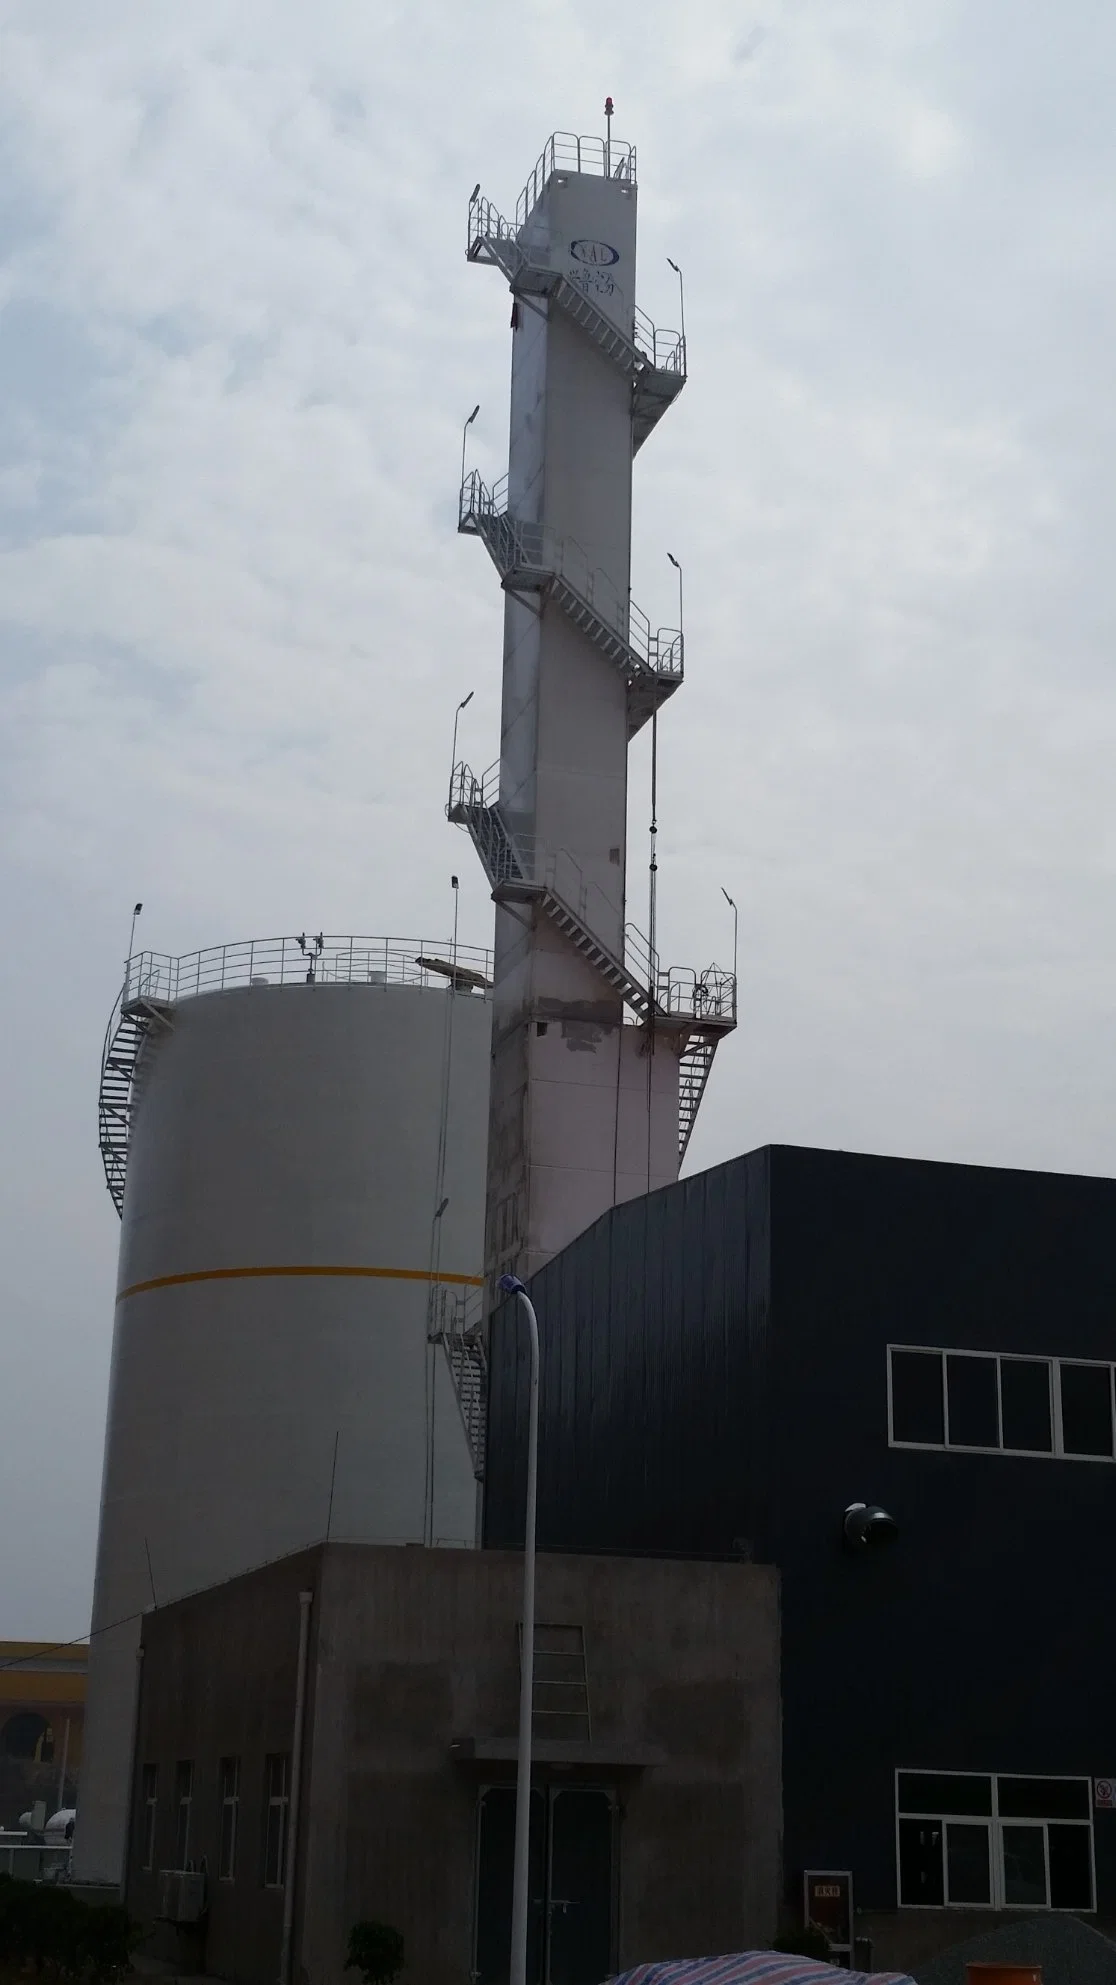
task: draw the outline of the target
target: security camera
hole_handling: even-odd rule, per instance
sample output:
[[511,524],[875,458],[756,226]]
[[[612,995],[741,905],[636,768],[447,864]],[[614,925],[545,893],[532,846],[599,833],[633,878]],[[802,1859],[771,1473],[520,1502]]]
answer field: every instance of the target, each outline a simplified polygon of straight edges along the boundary
[[895,1519],[882,1507],[855,1501],[846,1508],[843,1519],[843,1533],[846,1547],[856,1552],[875,1551],[893,1544],[898,1538],[899,1530]]

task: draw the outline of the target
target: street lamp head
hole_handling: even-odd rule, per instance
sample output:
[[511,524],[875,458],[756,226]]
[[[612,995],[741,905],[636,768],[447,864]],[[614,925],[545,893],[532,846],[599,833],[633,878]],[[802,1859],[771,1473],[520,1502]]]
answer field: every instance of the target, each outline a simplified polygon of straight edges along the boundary
[[722,884],[722,893],[727,903],[735,910],[736,906],[734,900]]
[[470,197],[470,205],[472,205],[476,200],[480,192],[481,182],[478,181],[476,184]]
[[477,403],[465,423],[466,428],[473,423],[480,411],[480,403]]
[[470,691],[459,703],[457,707],[458,712],[462,711],[472,701],[475,691]]
[[675,273],[681,276],[681,271],[679,265],[669,256],[665,259],[667,259],[669,265]]
[[520,1294],[526,1294],[525,1284],[516,1276],[509,1274],[499,1276],[497,1286],[501,1292],[507,1295]]
[[681,566],[675,555],[668,550],[667,555],[669,561],[675,569],[681,571]]

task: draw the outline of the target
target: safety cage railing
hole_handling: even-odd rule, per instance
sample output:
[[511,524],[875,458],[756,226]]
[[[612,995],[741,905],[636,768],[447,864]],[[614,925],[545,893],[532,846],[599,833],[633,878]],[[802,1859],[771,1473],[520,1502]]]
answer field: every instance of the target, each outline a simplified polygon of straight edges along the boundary
[[592,135],[585,136],[559,131],[549,137],[519,196],[516,211],[517,226],[522,226],[539,200],[551,175],[562,171],[617,179],[634,185],[636,180],[636,148],[625,141]]

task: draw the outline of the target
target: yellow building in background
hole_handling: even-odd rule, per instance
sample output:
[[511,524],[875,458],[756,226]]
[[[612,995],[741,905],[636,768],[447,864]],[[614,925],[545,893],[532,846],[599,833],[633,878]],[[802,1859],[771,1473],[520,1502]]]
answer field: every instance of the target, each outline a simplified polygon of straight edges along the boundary
[[0,1829],[17,1827],[21,1815],[40,1804],[47,1818],[60,1809],[75,1807],[81,1759],[85,1705],[88,1644],[61,1646],[52,1643],[0,1640]]

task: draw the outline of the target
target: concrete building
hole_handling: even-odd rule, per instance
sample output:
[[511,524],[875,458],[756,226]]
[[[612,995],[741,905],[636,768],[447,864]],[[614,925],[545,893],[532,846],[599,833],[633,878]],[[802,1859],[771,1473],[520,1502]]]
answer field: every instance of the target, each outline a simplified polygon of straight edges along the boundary
[[89,1675],[89,1714],[74,1867],[82,1881],[121,1879],[141,1611],[323,1539],[473,1546],[478,1522],[473,1460],[450,1369],[434,1340],[481,1277],[490,1023],[488,954],[416,941],[307,937],[227,946],[177,959],[146,953],[134,960],[106,1050],[102,1087],[102,1148],[122,1227]]
[[[851,1878],[858,1934],[872,1936],[876,1964],[901,1970],[1013,1915],[1076,1914],[1116,1934],[1116,1593],[1112,1577],[1116,1518],[1116,1181],[771,1146],[610,1212],[533,1280],[542,1344],[538,1537],[547,1551],[667,1552],[705,1560],[729,1554],[778,1566],[781,1580],[785,1903],[801,1909],[806,1870]],[[526,1372],[517,1317],[504,1309],[493,1315],[485,1542],[512,1549],[522,1540]],[[843,1520],[852,1504],[882,1506],[899,1530],[887,1548],[858,1549]]]
[[[447,813],[470,833],[497,902],[486,1256],[488,1274],[533,1272],[611,1205],[676,1178],[719,1037],[735,1024],[735,973],[668,967],[657,955],[653,871],[633,921],[627,865],[628,749],[632,736],[650,722],[656,751],[658,711],[683,681],[680,571],[677,627],[655,627],[631,597],[632,461],[686,381],[685,341],[680,332],[657,330],[635,305],[637,158],[621,141],[559,133],[550,138],[508,221],[477,191],[469,207],[468,256],[499,269],[514,294],[509,469],[493,490],[471,473],[461,490],[459,529],[480,537],[496,567],[506,596],[500,758],[484,775],[455,764]],[[664,549],[661,583],[675,586]],[[655,834],[654,773],[649,810]]]
[[[432,1985],[507,1981],[522,1562],[520,1554],[328,1545],[146,1615],[127,1883],[127,1904],[143,1921],[168,1912],[166,1869],[206,1867],[207,1930],[162,1924],[160,1952],[234,1981],[341,1985],[348,1931],[360,1919],[384,1920],[404,1935],[407,1976]],[[767,1941],[775,1926],[779,1854],[778,1587],[772,1570],[751,1565],[539,1557],[530,1970],[537,1985],[597,1985],[613,1969],[672,1952],[741,1948]]]
[[25,1810],[41,1807],[47,1817],[74,1804],[81,1765],[88,1651],[85,1645],[61,1647],[57,1644],[0,1640],[0,1829],[14,1829]]

